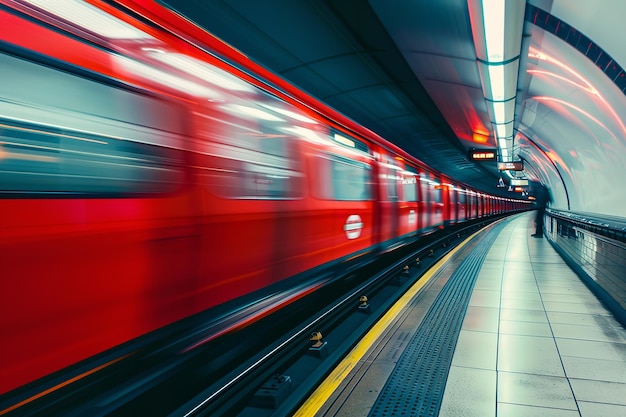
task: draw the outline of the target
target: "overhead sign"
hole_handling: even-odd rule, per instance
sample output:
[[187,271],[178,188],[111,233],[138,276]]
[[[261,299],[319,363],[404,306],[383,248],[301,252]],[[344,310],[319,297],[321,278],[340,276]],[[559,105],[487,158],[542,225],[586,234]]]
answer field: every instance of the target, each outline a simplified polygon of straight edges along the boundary
[[496,161],[497,155],[496,150],[486,149],[469,149],[469,159],[472,161]]
[[513,179],[509,182],[514,186],[522,186],[522,187],[530,185],[528,179]]
[[505,170],[522,171],[524,170],[524,166],[523,161],[516,161],[512,162],[498,162],[498,170],[502,170],[501,171]]

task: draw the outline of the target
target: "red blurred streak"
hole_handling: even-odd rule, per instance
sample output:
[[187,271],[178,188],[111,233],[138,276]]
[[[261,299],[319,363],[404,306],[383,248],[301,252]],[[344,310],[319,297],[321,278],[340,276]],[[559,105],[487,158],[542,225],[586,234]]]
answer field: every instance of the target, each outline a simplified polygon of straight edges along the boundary
[[[551,97],[540,96],[532,98],[538,101],[551,102],[557,103],[570,108],[584,115],[606,131],[615,141],[619,143],[619,140],[612,131],[599,120],[586,111],[577,106],[563,100],[558,99]],[[597,144],[600,146],[602,144],[596,139]]]
[[599,96],[599,92],[590,86],[586,86],[575,82],[565,77],[552,72],[540,70],[528,70],[527,72],[531,74],[540,74],[559,79],[576,87],[587,92],[592,95]]
[[[587,86],[586,88],[579,85],[572,81],[568,80],[564,77],[556,76],[565,81],[589,92],[600,100],[606,112],[610,114],[614,119],[624,135],[626,136],[626,127],[621,118],[614,109],[593,85],[592,83],[579,73],[559,60],[543,52],[531,47],[529,51],[529,57],[546,62],[550,63],[573,75],[574,77],[578,79]],[[545,74],[550,74],[549,72],[545,72]]]
[[67,380],[50,388],[28,398],[3,410],[0,410],[0,415],[4,415],[31,402],[51,393],[70,384],[96,372],[107,367],[128,357],[134,353],[129,353],[92,369]]

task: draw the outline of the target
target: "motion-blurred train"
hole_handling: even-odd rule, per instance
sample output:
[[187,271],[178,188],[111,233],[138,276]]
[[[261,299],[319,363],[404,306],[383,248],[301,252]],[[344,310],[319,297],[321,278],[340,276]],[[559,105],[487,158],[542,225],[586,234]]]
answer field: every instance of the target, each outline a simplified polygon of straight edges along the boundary
[[526,202],[485,195],[440,174],[381,138],[295,88],[204,31],[152,0],[117,2],[58,0],[0,0],[0,395],[157,329],[248,294],[268,292],[276,283],[295,282],[306,271],[328,271],[457,222],[527,208]]

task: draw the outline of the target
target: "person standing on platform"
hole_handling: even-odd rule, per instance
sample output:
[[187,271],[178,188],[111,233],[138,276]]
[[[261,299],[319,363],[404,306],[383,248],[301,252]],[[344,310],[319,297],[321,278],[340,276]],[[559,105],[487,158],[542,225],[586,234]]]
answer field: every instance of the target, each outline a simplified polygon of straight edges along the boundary
[[542,238],[543,234],[544,216],[546,207],[552,200],[548,188],[543,184],[538,184],[533,187],[533,195],[535,198],[536,212],[535,227],[536,225],[535,233],[530,236],[537,238]]

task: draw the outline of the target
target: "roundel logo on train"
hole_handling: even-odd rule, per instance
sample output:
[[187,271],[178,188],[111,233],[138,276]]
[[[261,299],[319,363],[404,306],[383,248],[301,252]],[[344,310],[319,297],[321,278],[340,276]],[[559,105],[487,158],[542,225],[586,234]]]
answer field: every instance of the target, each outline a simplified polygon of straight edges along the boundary
[[357,239],[361,234],[364,225],[360,216],[358,215],[349,215],[344,225],[344,230],[348,239]]

